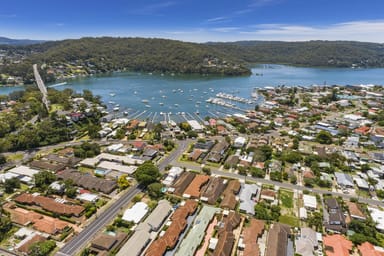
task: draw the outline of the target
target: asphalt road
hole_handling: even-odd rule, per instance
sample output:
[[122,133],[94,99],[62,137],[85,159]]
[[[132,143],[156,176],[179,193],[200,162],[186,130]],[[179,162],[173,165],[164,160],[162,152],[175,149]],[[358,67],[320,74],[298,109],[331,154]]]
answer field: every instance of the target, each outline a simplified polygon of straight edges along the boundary
[[90,224],[81,232],[70,241],[64,246],[60,249],[61,250],[54,255],[58,256],[70,256],[74,255],[79,251],[106,225],[114,219],[121,209],[123,207],[127,205],[131,201],[133,197],[142,190],[136,186],[131,188],[123,195],[109,208],[105,211],[100,214],[97,219],[96,219]]
[[165,158],[158,166],[159,170],[162,172],[164,171],[165,167],[172,163],[176,161],[187,148],[189,144],[190,141],[188,140],[185,140],[181,141],[176,141],[177,146],[176,150],[172,151],[170,155]]
[[[307,187],[289,183],[283,183],[275,181],[260,178],[256,178],[237,174],[225,171],[221,171],[221,170],[210,167],[213,175],[215,175],[232,178],[237,179],[246,179],[247,181],[251,181],[257,183],[269,184],[288,189],[302,191],[307,190],[317,194],[324,194],[322,195],[328,194],[337,197],[341,197],[348,200],[352,198],[356,198],[362,203],[366,203],[370,205],[376,205],[384,207],[384,203],[381,201],[363,197],[358,197],[354,195],[347,194],[329,191],[320,189],[310,188]],[[201,170],[201,167],[194,165],[186,163],[182,163],[175,161],[170,164],[175,166],[184,167],[195,170]]]
[[[124,206],[130,202],[135,195],[142,191],[138,186],[136,186],[129,189],[128,192],[121,196],[112,206],[102,213],[90,224],[86,228],[60,249],[61,250],[54,255],[58,256],[65,256],[74,255],[84,248],[98,232],[114,219],[119,212]],[[186,149],[190,141],[177,141],[177,146],[176,150],[172,151],[171,154],[164,158],[164,160],[158,165],[159,171],[164,171],[165,167],[176,160]]]

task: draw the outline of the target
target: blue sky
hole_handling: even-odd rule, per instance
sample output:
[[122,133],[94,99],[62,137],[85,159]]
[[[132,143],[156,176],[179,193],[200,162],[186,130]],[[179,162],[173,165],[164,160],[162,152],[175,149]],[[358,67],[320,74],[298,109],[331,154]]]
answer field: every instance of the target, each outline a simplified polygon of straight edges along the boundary
[[376,42],[384,43],[384,0],[378,0],[235,0],[113,0],[2,0],[0,10],[0,36],[15,38],[43,39],[50,40],[55,39],[78,38],[86,36],[154,37],[166,38],[197,42],[218,41],[256,40],[277,40],[292,41],[315,40],[352,40]]

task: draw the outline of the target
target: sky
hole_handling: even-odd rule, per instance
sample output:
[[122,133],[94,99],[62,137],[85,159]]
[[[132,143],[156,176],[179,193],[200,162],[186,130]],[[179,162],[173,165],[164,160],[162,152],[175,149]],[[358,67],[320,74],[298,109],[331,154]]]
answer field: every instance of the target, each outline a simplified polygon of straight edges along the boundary
[[58,40],[72,38],[108,36],[121,37],[149,37],[164,38],[195,42],[222,41],[257,40],[303,41],[312,40],[349,40],[384,43],[384,0],[133,0],[2,0],[0,6],[0,36],[19,39]]

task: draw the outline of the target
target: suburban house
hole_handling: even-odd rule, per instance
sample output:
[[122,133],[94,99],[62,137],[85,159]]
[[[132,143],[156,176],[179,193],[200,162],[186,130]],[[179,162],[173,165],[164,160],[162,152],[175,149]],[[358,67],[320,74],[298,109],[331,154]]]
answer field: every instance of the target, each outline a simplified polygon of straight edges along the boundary
[[337,233],[345,233],[346,231],[346,224],[345,217],[336,199],[334,198],[329,198],[325,200],[325,203],[328,211],[329,217],[328,223],[325,224],[325,229]]
[[[268,234],[267,241],[267,246],[265,255],[272,256],[276,256],[287,255],[288,245],[288,240],[290,236],[291,231],[289,226],[284,224],[278,223],[274,223],[270,229]],[[293,247],[292,250],[293,252]]]
[[217,163],[221,161],[226,151],[229,147],[229,145],[225,140],[221,140],[223,141],[218,142],[211,150],[208,155],[208,159],[209,161]]

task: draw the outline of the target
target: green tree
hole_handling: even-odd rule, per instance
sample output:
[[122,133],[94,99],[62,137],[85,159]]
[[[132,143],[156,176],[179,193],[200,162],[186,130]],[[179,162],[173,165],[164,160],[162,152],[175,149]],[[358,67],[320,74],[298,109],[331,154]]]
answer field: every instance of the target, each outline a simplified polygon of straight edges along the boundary
[[124,174],[122,175],[118,178],[118,179],[117,183],[120,190],[123,190],[129,187],[130,185],[128,178],[127,180],[128,176],[129,175]]
[[9,217],[3,214],[1,214],[0,217],[0,241],[1,241],[5,238],[7,233],[11,230],[12,226],[12,223]]
[[19,179],[14,177],[14,178],[9,179],[5,180],[4,185],[4,191],[9,194],[14,192],[14,189],[20,188],[20,181]]
[[319,212],[314,212],[308,217],[307,222],[310,227],[313,227],[317,230],[315,231],[321,232],[323,225],[323,217],[321,213]]
[[323,130],[319,132],[316,136],[316,142],[317,142],[321,144],[331,144],[332,142],[332,136],[330,132],[326,131]]
[[162,187],[163,187],[161,183],[157,182],[156,182],[149,185],[148,186],[148,194],[149,194],[151,198],[156,199],[160,198],[163,194],[162,191]]
[[301,161],[303,157],[302,157],[301,153],[295,151],[287,150],[283,152],[282,156],[282,160],[291,163],[297,163]]
[[45,241],[37,242],[31,245],[29,249],[29,255],[34,256],[48,256],[52,250],[56,247],[56,243],[52,240],[47,240]]
[[46,190],[49,185],[57,179],[55,175],[52,172],[48,171],[42,171],[34,175],[35,185],[38,188],[42,190]]
[[0,165],[2,165],[6,163],[6,157],[2,154],[0,154]]
[[161,175],[158,168],[151,162],[149,160],[138,167],[135,173],[135,177],[139,183],[140,183],[145,186],[147,186],[152,183],[156,182]]

